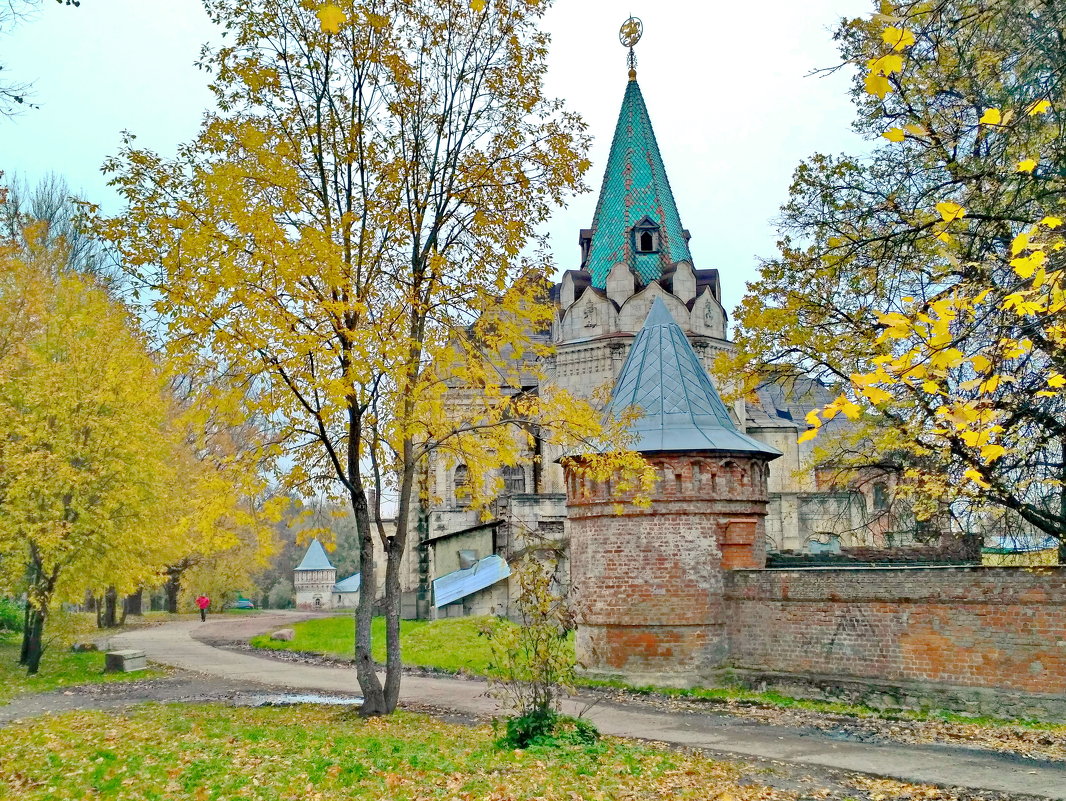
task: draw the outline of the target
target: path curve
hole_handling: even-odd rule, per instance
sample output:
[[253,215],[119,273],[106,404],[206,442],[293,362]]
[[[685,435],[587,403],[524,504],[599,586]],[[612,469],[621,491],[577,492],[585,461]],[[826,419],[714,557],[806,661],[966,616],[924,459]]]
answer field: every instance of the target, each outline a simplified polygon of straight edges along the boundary
[[[709,750],[724,755],[775,760],[871,774],[919,784],[932,784],[1028,795],[1066,801],[1066,765],[1012,757],[981,750],[944,745],[877,744],[837,741],[819,732],[742,720],[724,715],[669,712],[612,702],[599,704],[586,713],[603,733]],[[217,619],[206,624],[182,621],[126,632],[111,639],[112,648],[141,648],[152,661],[221,678],[256,683],[268,688],[358,695],[358,688],[353,668],[325,667],[278,660],[215,647],[193,637],[198,632],[212,639],[235,639],[287,625],[298,619],[294,614],[274,614]],[[486,683],[476,680],[404,675],[401,686],[401,703],[451,710],[465,715],[490,716],[501,713],[497,702],[485,695]]]

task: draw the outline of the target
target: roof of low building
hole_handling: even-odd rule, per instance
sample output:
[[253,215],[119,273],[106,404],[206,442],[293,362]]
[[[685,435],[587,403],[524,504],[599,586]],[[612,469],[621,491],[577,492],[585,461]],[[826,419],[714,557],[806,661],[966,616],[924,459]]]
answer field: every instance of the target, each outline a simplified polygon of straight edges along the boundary
[[457,570],[433,580],[434,607],[439,608],[459,600],[488,587],[510,576],[511,568],[503,558],[497,555],[491,555],[481,559],[469,568]]
[[322,545],[317,538],[311,542],[303,559],[295,569],[297,571],[326,570],[333,570],[335,568],[330,561]]
[[636,439],[631,448],[642,453],[701,451],[712,451],[761,455],[772,459],[781,455],[780,451],[756,440],[739,431],[687,338],[660,298],[656,297],[644,324],[634,341],[615,386],[607,412],[619,418],[628,407],[638,407],[641,415],[629,426]]
[[343,580],[336,583],[333,588],[333,592],[340,593],[353,593],[359,591],[361,584],[361,575],[357,573]]

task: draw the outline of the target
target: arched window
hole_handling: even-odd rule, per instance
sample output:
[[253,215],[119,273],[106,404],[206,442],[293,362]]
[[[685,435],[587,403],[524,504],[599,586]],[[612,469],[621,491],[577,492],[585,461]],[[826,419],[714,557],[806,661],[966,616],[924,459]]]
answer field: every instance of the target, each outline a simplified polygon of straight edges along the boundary
[[888,508],[888,490],[885,483],[880,482],[873,486],[873,509],[876,511],[882,511]]
[[654,252],[654,237],[652,233],[648,231],[640,233],[638,248],[640,252]]
[[505,466],[502,470],[502,476],[504,483],[504,491],[508,494],[526,493],[526,482],[524,469],[520,466]]
[[454,469],[453,482],[456,506],[461,507],[465,507],[469,505],[470,501],[469,478],[469,472],[466,464],[460,464]]

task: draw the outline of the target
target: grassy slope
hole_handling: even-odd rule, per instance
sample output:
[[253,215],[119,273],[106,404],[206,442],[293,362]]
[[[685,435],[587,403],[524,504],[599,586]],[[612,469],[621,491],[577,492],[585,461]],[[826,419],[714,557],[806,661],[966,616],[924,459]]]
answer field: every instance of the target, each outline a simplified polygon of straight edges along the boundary
[[97,652],[74,653],[57,645],[45,651],[39,674],[28,677],[24,668],[17,664],[21,639],[16,635],[0,637],[0,703],[6,703],[13,695],[29,692],[42,692],[82,684],[150,678],[161,674],[154,671],[141,671],[133,673],[104,673],[104,654]]
[[[421,621],[401,621],[401,649],[405,665],[432,667],[450,671],[484,675],[490,656],[487,640],[477,634],[486,618],[455,618],[431,622]],[[272,641],[267,634],[251,639],[252,645],[258,647],[312,652],[351,657],[354,651],[354,625],[352,615],[311,620],[294,625],[295,637],[291,642]],[[384,617],[373,620],[372,635],[375,661],[385,662],[385,638]]]

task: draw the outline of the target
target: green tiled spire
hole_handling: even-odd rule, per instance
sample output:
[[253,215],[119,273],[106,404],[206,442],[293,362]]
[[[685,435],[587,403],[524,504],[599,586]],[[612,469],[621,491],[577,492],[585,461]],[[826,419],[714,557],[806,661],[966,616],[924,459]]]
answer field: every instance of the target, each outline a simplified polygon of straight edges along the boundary
[[[608,273],[616,263],[625,262],[646,283],[659,278],[667,269],[680,260],[692,260],[645,103],[635,77],[627,85],[610,152],[592,227],[591,243],[585,266],[591,274],[593,287],[605,288]],[[635,253],[632,229],[646,217],[658,227],[658,253]]]

